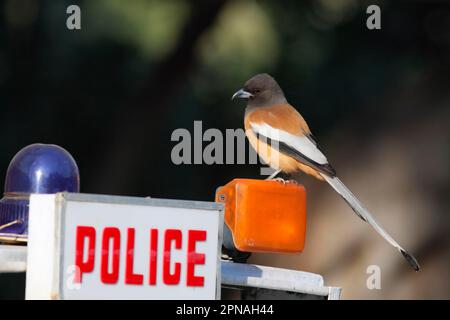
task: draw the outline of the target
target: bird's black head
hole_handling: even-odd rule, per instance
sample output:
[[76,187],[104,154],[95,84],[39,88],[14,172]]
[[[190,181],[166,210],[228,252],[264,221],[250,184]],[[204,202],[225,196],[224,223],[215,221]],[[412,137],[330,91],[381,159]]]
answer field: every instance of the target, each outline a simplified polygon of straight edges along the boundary
[[245,83],[244,87],[235,93],[232,97],[232,99],[237,98],[248,99],[247,105],[253,107],[251,106],[260,107],[269,106],[277,104],[285,103],[286,101],[284,94],[280,87],[273,77],[266,73],[262,73],[254,76]]

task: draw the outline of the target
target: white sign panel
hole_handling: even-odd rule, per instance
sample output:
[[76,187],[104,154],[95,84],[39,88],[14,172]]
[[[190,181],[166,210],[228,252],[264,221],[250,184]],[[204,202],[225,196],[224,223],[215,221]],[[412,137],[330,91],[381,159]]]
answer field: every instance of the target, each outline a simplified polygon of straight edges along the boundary
[[55,195],[32,195],[30,204],[26,299],[220,299],[220,255],[223,218],[222,205],[211,202],[202,202],[92,195],[60,193]]

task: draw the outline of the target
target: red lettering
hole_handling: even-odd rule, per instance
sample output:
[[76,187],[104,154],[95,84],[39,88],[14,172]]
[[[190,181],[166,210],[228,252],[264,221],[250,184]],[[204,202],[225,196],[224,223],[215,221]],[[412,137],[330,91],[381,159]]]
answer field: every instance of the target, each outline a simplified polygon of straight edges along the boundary
[[127,241],[126,265],[126,273],[125,282],[126,284],[141,285],[143,282],[143,275],[141,274],[136,274],[133,272],[134,258],[134,251],[135,229],[133,228],[128,228]]
[[204,286],[204,276],[195,276],[195,265],[201,264],[205,264],[205,254],[201,253],[197,253],[195,250],[197,241],[206,241],[206,231],[202,230],[189,230],[188,235],[188,246],[187,269],[187,286]]
[[[102,242],[101,275],[101,282],[108,284],[112,284],[117,283],[119,275],[120,243],[120,229],[113,227],[108,227],[104,229],[102,238]],[[112,269],[111,273],[108,272],[110,251],[110,242],[111,238],[113,242],[112,259]]]
[[155,285],[156,283],[157,267],[157,256],[158,236],[158,229],[151,229],[150,250],[150,255],[149,276],[149,284],[151,285]]
[[[75,272],[74,283],[82,283],[82,274],[92,272],[94,268],[95,256],[95,246],[96,232],[93,227],[83,226],[78,226],[76,230],[76,256],[75,263],[77,268],[79,272]],[[83,261],[84,255],[85,243],[85,239],[89,239],[88,252],[88,256],[87,261]]]
[[[136,230],[132,227],[126,229],[127,235],[123,234],[125,229],[110,226],[97,229],[101,234],[101,243],[96,247],[96,228],[89,226],[77,226],[75,232],[75,261],[76,269],[74,283],[82,283],[83,277],[90,273],[87,279],[95,283],[107,285],[116,284],[121,280],[127,285],[144,285],[144,274],[134,272],[134,258],[141,262],[145,260],[143,268],[147,268],[145,272],[145,279],[146,285],[153,286],[160,285],[165,286],[181,285],[189,287],[205,287],[205,275],[201,273],[201,266],[195,270],[197,266],[206,264],[206,252],[197,252],[199,243],[207,241],[207,230],[160,229],[152,228],[147,229],[149,241],[141,253],[135,250]],[[96,249],[101,257],[96,257]],[[95,269],[96,262],[101,264]],[[185,272],[181,280],[181,271]],[[183,245],[183,237],[187,238]],[[95,279],[91,278],[95,272]],[[175,257],[180,256],[180,261]],[[126,250],[120,249],[126,246]]]
[[171,242],[175,241],[175,249],[181,249],[182,239],[182,235],[181,230],[173,229],[167,229],[165,233],[164,247],[163,268],[163,280],[165,284],[170,285],[177,285],[180,281],[181,267],[181,263],[177,262],[174,264],[175,270],[173,274],[170,273],[171,253]]

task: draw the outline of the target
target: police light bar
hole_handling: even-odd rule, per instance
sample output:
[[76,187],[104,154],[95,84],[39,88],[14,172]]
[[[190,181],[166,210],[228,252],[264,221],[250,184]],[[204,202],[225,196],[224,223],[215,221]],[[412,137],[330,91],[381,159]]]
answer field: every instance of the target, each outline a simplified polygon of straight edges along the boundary
[[58,192],[79,192],[80,186],[79,170],[75,161],[69,152],[57,145],[36,143],[27,146],[23,148],[14,156],[9,165],[6,174],[4,191],[4,195],[0,202],[0,241],[8,243],[27,243],[28,227],[29,199],[31,193],[48,194],[52,194]]

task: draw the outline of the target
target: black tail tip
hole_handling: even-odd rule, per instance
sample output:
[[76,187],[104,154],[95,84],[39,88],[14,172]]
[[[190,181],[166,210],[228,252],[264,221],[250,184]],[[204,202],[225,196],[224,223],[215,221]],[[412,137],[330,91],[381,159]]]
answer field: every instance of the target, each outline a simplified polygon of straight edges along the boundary
[[400,250],[400,251],[405,259],[406,259],[409,264],[416,272],[420,271],[420,267],[417,261],[414,257],[404,250]]

